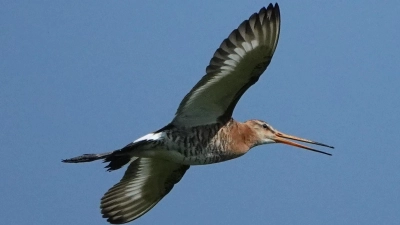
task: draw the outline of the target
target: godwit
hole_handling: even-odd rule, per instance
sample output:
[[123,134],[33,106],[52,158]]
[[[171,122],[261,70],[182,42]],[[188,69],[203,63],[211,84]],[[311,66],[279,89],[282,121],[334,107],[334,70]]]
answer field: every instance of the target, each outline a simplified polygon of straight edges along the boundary
[[275,143],[282,143],[329,155],[332,155],[288,140],[290,139],[331,148],[333,147],[317,142],[285,134],[278,131],[268,124],[260,120],[250,120],[243,123],[235,121],[232,117],[232,113],[237,103],[246,90],[257,81],[269,64],[277,45],[280,31],[280,13],[278,4],[269,4],[268,8],[263,8],[239,25],[222,43],[213,56],[206,70],[206,74],[182,100],[171,123],[156,131],[148,134],[132,142],[121,149],[101,154],[87,154],[62,161],[69,163],[76,163],[87,162],[102,159],[109,163],[106,167],[110,171],[116,170],[129,163],[130,164],[121,181],[108,190],[101,200],[101,213],[111,224],[123,224],[138,218],[147,212],[159,202],[181,179],[191,165],[200,165],[216,163],[236,158],[245,154],[253,147],[264,144]]

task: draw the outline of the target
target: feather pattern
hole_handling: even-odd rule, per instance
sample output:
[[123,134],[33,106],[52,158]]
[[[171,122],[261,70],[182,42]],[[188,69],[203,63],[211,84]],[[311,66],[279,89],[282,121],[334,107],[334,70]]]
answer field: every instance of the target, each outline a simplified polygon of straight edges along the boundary
[[224,123],[230,120],[235,106],[240,98],[246,90],[258,80],[269,64],[275,51],[278,41],[280,29],[280,17],[279,8],[277,4],[274,7],[271,3],[267,8],[262,8],[258,13],[254,13],[248,20],[246,20],[225,39],[215,53],[206,69],[206,74],[192,89],[184,98],[181,103],[172,122],[173,125],[182,127],[189,126],[197,126],[217,123],[220,122]]
[[133,220],[139,217],[148,211],[158,203],[165,195],[169,193],[175,184],[181,180],[189,166],[175,163],[158,159],[146,158],[138,158],[131,163],[120,182],[115,185],[105,193],[101,200],[101,211],[104,218],[108,218],[107,221],[113,224],[122,224]]

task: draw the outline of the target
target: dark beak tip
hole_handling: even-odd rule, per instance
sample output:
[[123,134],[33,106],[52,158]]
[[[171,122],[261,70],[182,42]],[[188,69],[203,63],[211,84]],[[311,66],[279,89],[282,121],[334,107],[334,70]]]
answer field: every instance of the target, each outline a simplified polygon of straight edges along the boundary
[[316,143],[312,143],[314,144],[326,147],[333,149],[335,148],[332,146],[327,145],[319,142],[314,142]]

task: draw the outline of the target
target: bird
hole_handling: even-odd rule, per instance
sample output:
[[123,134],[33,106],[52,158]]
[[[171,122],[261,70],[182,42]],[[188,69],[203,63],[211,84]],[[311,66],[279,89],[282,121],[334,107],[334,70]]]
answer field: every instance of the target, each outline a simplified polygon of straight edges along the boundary
[[242,156],[255,146],[274,143],[281,143],[328,155],[332,154],[297,143],[291,140],[332,148],[332,146],[283,133],[275,129],[269,124],[261,120],[256,119],[240,122],[233,119],[232,114],[237,103],[246,90],[257,82],[270,63],[276,49],[280,32],[281,19],[279,5],[270,3],[267,8],[263,7],[240,24],[221,44],[215,52],[206,69],[206,73],[182,100],[171,122],[162,128],[141,137],[120,149],[109,152],[97,154],[86,154],[61,161],[67,163],[80,163],[101,160],[109,165],[105,166],[110,172],[128,165],[127,169],[121,180],[107,191],[101,199],[100,207],[102,215],[110,224],[123,224],[135,220],[146,213],[171,191],[175,184],[180,181],[191,165],[204,165],[226,161]]

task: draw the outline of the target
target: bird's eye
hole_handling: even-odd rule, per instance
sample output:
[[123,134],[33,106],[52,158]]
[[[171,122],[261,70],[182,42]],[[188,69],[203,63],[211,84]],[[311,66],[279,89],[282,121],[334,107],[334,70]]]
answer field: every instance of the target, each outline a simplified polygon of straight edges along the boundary
[[262,125],[264,129],[268,129],[268,125],[264,123],[263,125]]

